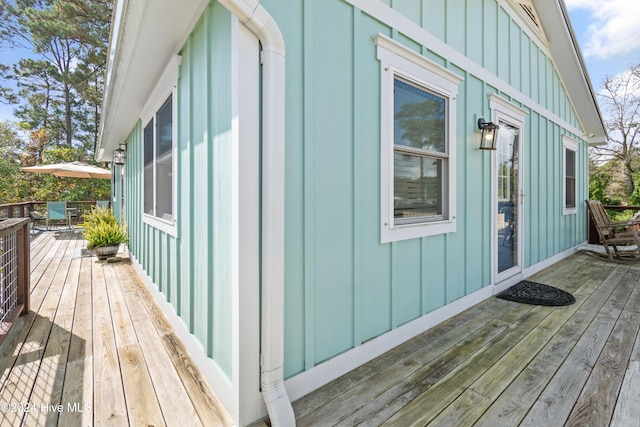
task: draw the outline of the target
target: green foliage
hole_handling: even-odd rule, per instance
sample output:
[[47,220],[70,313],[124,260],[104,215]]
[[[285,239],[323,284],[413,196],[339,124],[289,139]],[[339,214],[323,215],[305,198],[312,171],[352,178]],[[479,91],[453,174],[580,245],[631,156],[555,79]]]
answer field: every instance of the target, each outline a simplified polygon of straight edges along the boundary
[[0,102],[15,105],[14,114],[21,120],[19,131],[15,125],[0,124],[0,172],[2,177],[12,177],[0,180],[0,204],[29,200],[66,200],[71,201],[107,199],[110,193],[108,180],[60,178],[49,175],[20,172],[19,167],[78,160],[92,163],[97,138],[107,59],[107,51],[113,0],[0,0],[0,49],[10,49],[16,47],[30,51],[28,55],[14,64],[0,64]]
[[444,151],[445,137],[445,103],[441,98],[423,91],[419,91],[408,84],[400,81],[396,81],[396,91],[405,101],[394,115],[404,144],[413,147],[435,151]]
[[84,220],[83,226],[101,223],[117,224],[118,222],[115,216],[110,208],[108,208],[95,206],[89,211],[82,215]]
[[88,241],[87,248],[91,250],[97,247],[101,247],[119,244],[128,242],[127,231],[126,226],[118,223],[110,208],[102,208],[98,207],[93,209],[88,213],[83,216],[85,221],[82,225],[85,230],[83,234],[84,239]]
[[614,205],[629,204],[629,199],[625,182],[623,167],[619,161],[615,160],[611,160],[603,164],[598,165],[591,161],[589,165],[589,198],[593,200],[599,200],[606,205]]
[[632,209],[627,209],[623,211],[613,211],[611,210],[607,211],[607,213],[612,222],[622,222],[631,220],[637,211]]
[[592,156],[605,163],[600,167],[610,168],[611,178],[609,184],[603,191],[604,195],[623,204],[632,203],[632,199],[639,200],[638,196],[634,194],[636,187],[635,174],[640,171],[640,164],[638,157],[640,146],[640,99],[638,95],[640,87],[640,63],[629,67],[625,72],[605,77],[600,88],[596,93],[599,106],[603,114],[608,135],[607,144],[594,146],[591,151]]
[[629,198],[629,204],[633,206],[639,206],[640,204],[640,173],[634,173],[633,175],[634,185],[634,189]]
[[92,151],[97,139],[101,100],[104,86],[112,0],[13,0],[0,2],[0,44],[4,47],[18,47],[32,51],[30,57],[22,59],[11,66],[0,64],[0,75],[15,82],[17,90],[9,86],[0,88],[0,101],[17,104],[15,114],[32,128],[46,130],[51,143],[79,146]]
[[608,205],[613,204],[617,204],[608,197],[607,192],[612,177],[608,174],[601,171],[596,167],[594,167],[591,172],[589,184],[589,199],[602,201],[603,203]]
[[108,199],[110,194],[110,180],[94,179],[63,178],[45,174],[21,172],[20,167],[46,163],[69,162],[79,160],[94,164],[83,148],[53,145],[49,147],[46,133],[42,131],[33,131],[29,133],[30,139],[25,143],[19,136],[20,130],[13,124],[6,122],[0,122],[0,176],[12,179],[0,179],[0,204],[34,200],[39,201],[56,200],[79,201]]

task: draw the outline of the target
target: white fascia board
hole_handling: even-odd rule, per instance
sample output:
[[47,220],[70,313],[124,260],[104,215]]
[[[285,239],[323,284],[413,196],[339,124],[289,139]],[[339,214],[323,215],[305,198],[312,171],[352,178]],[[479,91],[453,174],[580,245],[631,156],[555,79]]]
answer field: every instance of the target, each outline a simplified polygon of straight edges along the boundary
[[[588,124],[595,129],[590,132],[586,132],[573,125],[506,82],[501,79],[491,72],[453,48],[408,18],[379,0],[343,0],[347,3],[360,9],[365,13],[385,24],[397,29],[405,36],[425,46],[431,51],[440,56],[508,96],[572,133],[582,136],[593,133],[595,138],[604,137],[606,134],[603,126],[593,125],[593,123],[601,123],[602,119],[593,99],[588,97],[587,92],[568,88],[570,98],[577,104],[576,93],[584,95],[582,101],[586,104],[576,110],[581,121]],[[545,26],[545,31],[548,37],[552,39],[550,35]],[[572,75],[561,73],[561,77]],[[545,0],[554,2],[558,0]]]
[[549,46],[554,62],[578,116],[584,130],[583,138],[593,145],[598,145],[602,141],[607,139],[607,132],[592,84],[589,77],[577,40],[568,16],[566,8],[561,0],[532,0],[535,6],[542,25],[551,42]]
[[194,26],[209,2],[205,0],[120,0],[115,4],[116,16],[113,23],[116,27],[112,31],[109,52],[109,70],[107,75],[98,143],[96,151],[98,160],[103,160],[126,139],[138,119],[143,108],[167,65],[179,52]]

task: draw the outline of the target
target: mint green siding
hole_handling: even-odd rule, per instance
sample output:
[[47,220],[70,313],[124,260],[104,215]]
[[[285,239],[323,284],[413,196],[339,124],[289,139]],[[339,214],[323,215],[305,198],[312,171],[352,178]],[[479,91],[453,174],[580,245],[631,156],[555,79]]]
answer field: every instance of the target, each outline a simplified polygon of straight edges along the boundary
[[132,131],[127,141],[128,152],[126,189],[127,193],[126,213],[131,235],[130,250],[208,354],[226,375],[231,379],[231,234],[231,63],[231,14],[219,4],[213,3],[204,13],[189,37],[180,53],[182,58],[176,92],[177,96],[177,142],[174,160],[177,164],[177,202],[175,209],[177,220],[177,232],[175,236],[164,232],[144,222],[142,214],[143,183],[142,164],[142,129],[145,123],[139,123]]
[[[486,82],[407,36],[403,29],[391,27],[342,1],[317,2],[309,0],[287,1],[267,0],[262,3],[273,16],[284,34],[287,49],[286,147],[285,372],[288,378],[451,302],[491,284],[491,155],[479,151],[475,120],[481,116],[490,117],[487,95],[494,93],[510,100]],[[495,0],[404,1],[388,0],[384,2],[496,76],[547,111],[543,115],[523,103],[512,102],[528,112],[524,128],[524,267],[531,266],[586,240],[585,210],[579,203],[577,215],[562,215],[562,135],[568,132],[554,122],[556,116],[578,129],[579,123],[551,60]],[[457,101],[457,229],[455,233],[380,245],[380,67],[372,37],[379,33],[389,36],[463,77]],[[581,141],[578,156],[580,162],[578,200],[586,198],[586,145]]]
[[[262,4],[278,23],[286,43],[285,228],[285,377],[293,376],[461,298],[492,284],[491,154],[478,150],[477,117],[491,117],[488,95],[495,94],[527,112],[523,130],[524,221],[522,225],[524,267],[530,267],[586,240],[586,212],[580,201],[587,197],[587,147],[577,134],[581,126],[550,57],[496,0],[384,0],[390,8],[386,17],[374,17],[342,0],[264,0]],[[231,65],[233,38],[231,14],[213,1],[185,42],[176,93],[177,99],[177,230],[174,237],[142,221],[142,123],[138,123],[127,140],[126,216],[131,234],[131,251],[209,355],[230,379],[231,375],[231,237],[232,121]],[[381,32],[463,78],[457,97],[456,136],[451,148],[456,154],[456,231],[452,233],[380,244],[381,174],[381,73],[373,37]],[[577,214],[563,216],[563,134],[578,141]],[[482,69],[479,74],[415,39],[406,28],[393,28],[397,13],[405,17],[407,26],[421,27]],[[504,92],[488,83],[485,72],[499,79],[510,88]]]

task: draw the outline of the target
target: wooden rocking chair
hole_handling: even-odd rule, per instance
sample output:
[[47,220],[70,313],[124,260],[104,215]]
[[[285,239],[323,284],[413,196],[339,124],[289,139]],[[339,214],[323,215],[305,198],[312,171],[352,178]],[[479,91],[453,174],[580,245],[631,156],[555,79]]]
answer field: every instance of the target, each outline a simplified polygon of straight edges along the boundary
[[[610,261],[614,261],[614,254],[617,259],[623,259],[623,255],[632,253],[635,258],[640,258],[640,238],[638,234],[640,226],[640,221],[633,220],[622,222],[611,222],[601,202],[596,200],[585,200],[592,219],[599,236],[600,242],[604,247]],[[635,246],[635,250],[619,250],[618,246]],[[613,247],[613,252],[608,248]]]

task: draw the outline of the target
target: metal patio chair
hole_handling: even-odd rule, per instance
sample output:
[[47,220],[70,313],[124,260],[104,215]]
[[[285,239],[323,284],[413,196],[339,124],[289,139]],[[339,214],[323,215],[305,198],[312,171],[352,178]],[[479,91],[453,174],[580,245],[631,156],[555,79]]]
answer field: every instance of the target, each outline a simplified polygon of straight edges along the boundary
[[66,223],[67,228],[70,228],[69,217],[67,211],[67,205],[66,201],[61,201],[59,202],[47,202],[47,210],[46,229],[49,230],[50,222],[55,221],[62,221]]

